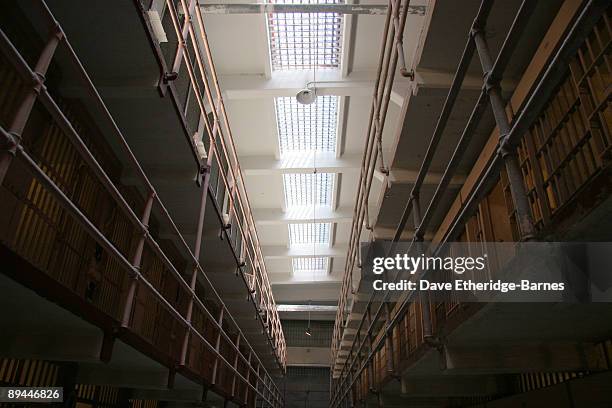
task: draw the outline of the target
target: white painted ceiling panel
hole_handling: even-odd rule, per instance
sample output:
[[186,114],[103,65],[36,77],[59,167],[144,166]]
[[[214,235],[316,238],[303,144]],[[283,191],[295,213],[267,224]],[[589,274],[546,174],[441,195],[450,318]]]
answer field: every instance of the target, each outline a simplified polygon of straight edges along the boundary
[[216,69],[220,72],[227,74],[264,73],[267,61],[267,35],[264,15],[258,14],[250,15],[205,15],[205,25],[211,46]]
[[273,98],[263,98],[261,99],[236,99],[230,100],[225,103],[227,109],[233,136],[239,156],[248,155],[273,155],[278,145],[278,139],[276,130]]

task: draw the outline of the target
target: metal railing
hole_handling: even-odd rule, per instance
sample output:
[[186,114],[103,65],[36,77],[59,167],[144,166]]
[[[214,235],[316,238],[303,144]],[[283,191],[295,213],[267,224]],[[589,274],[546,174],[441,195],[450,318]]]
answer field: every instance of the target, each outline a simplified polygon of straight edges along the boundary
[[[252,274],[244,274],[242,266],[240,269],[251,291],[250,295],[256,304],[280,364],[284,368],[286,360],[286,346],[279,317],[274,300],[251,209],[226,112],[203,20],[202,13],[197,0],[167,0],[166,4],[177,39],[177,47],[170,75],[178,74],[183,61],[187,70],[190,86],[190,94],[195,97],[200,114],[200,120],[209,136],[208,169],[215,159],[221,168],[225,164],[228,174],[221,172],[222,182],[227,193],[228,223],[235,227],[242,240],[240,247],[247,259],[240,259],[249,263]],[[208,171],[205,176],[205,183],[209,181]],[[188,51],[188,41],[191,45],[192,52]]]
[[[566,71],[564,64],[576,51],[597,20],[607,8],[607,2],[592,0],[585,5],[529,98],[511,124],[508,119],[500,92],[500,81],[528,21],[535,3],[527,0],[522,3],[507,34],[496,60],[491,57],[484,35],[485,25],[493,4],[493,0],[483,0],[468,36],[467,42],[413,188],[392,241],[399,242],[411,213],[413,217],[414,234],[408,252],[419,248],[435,210],[439,205],[477,126],[490,103],[499,133],[498,149],[472,191],[465,199],[459,213],[441,239],[440,245],[456,238],[480,201],[497,182],[501,169],[505,170],[518,227],[519,240],[532,240],[537,236],[517,154],[517,146],[538,116]],[[356,405],[352,391],[357,383],[366,381],[368,390],[382,397],[374,380],[373,361],[378,352],[385,346],[386,371],[390,379],[400,374],[393,353],[393,332],[412,303],[419,302],[422,310],[422,330],[425,343],[435,348],[440,344],[433,336],[429,300],[425,297],[413,299],[410,295],[391,307],[388,291],[378,295],[376,304],[373,293],[369,298],[347,355],[337,379],[332,379],[332,396],[331,407]],[[437,148],[469,65],[475,52],[481,63],[484,75],[483,88],[434,194],[423,216],[420,211],[419,192]],[[344,328],[344,315],[352,285],[352,271],[358,255],[357,245],[361,236],[362,218],[356,217],[354,221],[333,341],[333,365],[337,359]],[[376,161],[376,152],[370,151],[368,138],[364,159],[372,172]],[[368,195],[364,194],[360,185],[356,207],[358,215],[361,201],[367,202]],[[373,109],[377,107],[378,102],[374,100]],[[387,52],[383,46],[382,56]]]
[[353,287],[352,273],[355,266],[364,223],[369,229],[368,199],[377,163],[380,163],[381,173],[388,174],[384,161],[382,146],[382,134],[389,105],[391,92],[395,78],[395,73],[399,62],[401,75],[412,78],[412,73],[406,69],[403,47],[403,32],[409,8],[409,0],[389,0],[389,4],[383,32],[381,50],[376,79],[374,86],[373,102],[370,112],[368,130],[361,170],[350,235],[348,253],[343,280],[341,288],[332,341],[332,363],[336,360],[338,349],[341,341],[346,310],[351,306],[347,303]]
[[[195,249],[189,247],[130,148],[61,28],[44,1],[36,0],[50,33],[33,69],[28,64],[6,34],[0,29],[0,49],[22,79],[26,90],[7,129],[0,127],[0,184],[4,181],[13,161],[16,157],[43,187],[109,256],[117,262],[130,279],[119,320],[120,329],[130,331],[137,289],[141,287],[152,294],[161,307],[183,328],[184,342],[177,359],[180,367],[186,365],[188,351],[195,344],[215,356],[212,377],[212,386],[218,379],[219,366],[232,375],[232,397],[246,404],[252,396],[267,406],[281,407],[283,403],[281,394],[270,375],[235,321],[199,263],[200,248],[209,176],[213,158],[223,154],[231,164],[228,175],[223,173],[223,167],[218,163],[224,186],[231,192],[229,220],[237,220],[236,212],[240,211],[246,226],[236,225],[241,232],[241,246],[249,261],[261,268],[245,278],[249,284],[249,296],[255,301],[254,293],[258,291],[260,304],[280,362],[284,367],[285,355],[284,338],[265,271],[252,217],[242,184],[239,192],[228,179],[242,180],[230,134],[225,136],[229,142],[229,147],[224,140],[215,109],[213,127],[209,133],[211,140],[205,176]],[[120,211],[140,235],[129,259],[74,202],[21,144],[21,138],[37,101],[57,125]],[[63,46],[69,62],[77,71],[79,79],[110,128],[111,136],[127,159],[127,164],[136,174],[146,193],[146,202],[139,217],[98,161],[45,85],[45,76],[59,46]],[[188,307],[186,311],[175,306],[141,271],[145,245],[160,260],[166,270],[188,297]],[[187,263],[194,266],[189,284],[148,230],[153,209],[170,228],[180,247],[188,256]],[[215,346],[208,340],[205,333],[191,322],[195,312],[204,317],[217,333]],[[196,283],[207,286],[207,299],[212,299],[219,309],[216,316],[196,293]],[[214,106],[210,92],[206,92],[209,102],[223,114],[226,130],[229,127],[220,96]],[[215,89],[219,92],[214,69],[206,74],[203,64],[199,66],[204,84],[208,75],[214,79]],[[229,362],[220,349],[222,342],[234,360]],[[193,90],[199,95],[197,81],[191,76]],[[216,147],[216,135],[221,139],[221,150]],[[208,47],[202,25],[200,28],[207,51]],[[241,386],[245,395],[234,395]],[[212,60],[209,52],[205,55],[212,68]],[[202,102],[201,111],[206,120],[206,111]],[[241,372],[239,365],[247,368]],[[201,16],[196,19],[202,24]]]

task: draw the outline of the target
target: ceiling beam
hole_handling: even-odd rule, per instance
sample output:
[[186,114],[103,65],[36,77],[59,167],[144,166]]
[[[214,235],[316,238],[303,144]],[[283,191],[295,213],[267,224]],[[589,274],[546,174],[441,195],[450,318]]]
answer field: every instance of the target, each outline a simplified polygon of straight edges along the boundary
[[262,246],[262,250],[264,258],[271,259],[303,258],[322,257],[342,257],[346,256],[348,247],[345,243],[344,245],[337,245],[333,247],[322,245],[317,245],[315,250],[312,245],[305,248],[288,248],[282,245],[266,245]]
[[286,155],[281,159],[277,159],[271,155],[244,156],[240,158],[240,165],[245,176],[254,175],[267,175],[293,173],[312,173],[315,166],[318,172],[329,172],[342,173],[352,171],[360,171],[362,156],[361,154],[348,154],[338,158],[332,153],[317,153],[316,156],[307,152],[302,154]]
[[[414,184],[418,175],[418,171],[414,170],[402,169],[397,168],[391,170],[389,176],[389,180],[391,184]],[[442,173],[429,172],[425,177],[423,184],[438,185],[442,178]],[[466,178],[464,175],[456,175],[451,178],[450,185],[453,186],[462,186]]]
[[[221,75],[219,79],[226,100],[268,98],[285,96],[292,97],[312,81],[312,71],[298,71],[276,72],[268,79],[260,74],[232,75]],[[317,71],[317,82],[310,85],[316,87],[318,95],[356,96],[367,97],[372,97],[375,76],[375,72],[367,71],[343,72],[339,70]],[[392,101],[400,106],[408,92],[417,93],[419,88],[442,89],[449,88],[454,77],[454,72],[425,69],[416,69],[415,74],[415,80],[411,81],[398,75],[395,80],[390,97]],[[483,85],[482,77],[467,75],[462,84],[462,90],[481,90]],[[512,89],[515,82],[505,79],[502,83],[503,89]]]
[[271,284],[274,295],[274,298],[277,303],[282,302],[303,302],[309,300],[313,302],[322,301],[330,302],[338,300],[338,294],[340,289],[341,281],[307,282],[299,284],[292,284],[293,282],[281,282],[275,283],[271,278]]
[[[277,280],[273,278],[270,279],[270,283],[272,287],[281,286],[287,288],[295,287],[292,289],[302,296],[301,293],[307,293],[299,291],[302,289],[306,291],[305,287],[306,288],[310,286],[312,291],[317,291],[320,286],[321,289],[328,286],[335,287],[341,285],[342,281],[334,277],[332,278],[321,279],[315,280],[310,279],[308,280],[296,280],[292,278],[286,279],[280,280],[282,279]],[[337,300],[338,293],[336,291],[336,296],[333,300]],[[325,300],[323,299],[317,299],[313,298],[312,301],[319,300]]]
[[[337,158],[333,153],[317,153],[315,158],[314,154],[304,153],[294,155],[288,155],[280,160],[271,155],[244,156],[239,159],[244,176],[256,176],[295,173],[312,173],[316,166],[317,172],[347,173],[352,172],[357,172],[361,170],[362,160],[361,154],[347,154]],[[415,170],[396,168],[391,170],[389,177],[390,184],[410,184],[414,183],[419,172]],[[436,185],[441,181],[442,173],[429,172],[425,178],[424,183]],[[465,176],[459,175],[452,178],[451,185],[460,185],[464,183]],[[381,181],[385,181],[386,177],[376,169],[374,176]],[[301,218],[312,217],[308,215]],[[322,211],[321,215],[326,213]]]
[[[394,237],[396,231],[397,230],[393,227],[374,226],[374,237],[378,240],[392,240]],[[400,240],[408,240],[414,238],[414,230],[404,229],[401,236]],[[433,234],[429,232],[425,234],[424,240],[427,241],[431,240],[433,238]]]
[[[373,15],[386,15],[388,10],[388,6],[383,4],[326,4],[322,3],[306,4],[286,4],[260,3],[200,4],[200,10],[205,14],[256,14],[279,13],[329,13],[350,14]],[[425,6],[408,6],[408,14],[425,16]]]
[[308,304],[310,305],[302,304],[277,304],[277,311],[280,312],[336,312],[339,307],[336,305],[316,305]]
[[[297,71],[275,72],[269,80],[258,74],[236,75],[221,75],[219,79],[226,100],[239,99],[249,99],[287,96],[291,97],[313,80],[312,71],[303,70]],[[316,87],[318,95],[359,96],[368,97],[372,95],[375,77],[373,73],[367,72],[352,73],[344,78],[340,70],[317,71],[317,82],[310,85]]]
[[353,212],[353,207],[341,207],[335,210],[327,207],[319,207],[314,212],[312,207],[308,207],[301,209],[289,209],[285,211],[275,208],[253,208],[253,215],[258,225],[273,225],[297,223],[329,222],[338,223],[348,223],[352,222]]
[[[342,36],[344,40],[342,41],[341,60],[340,65],[342,78],[346,78],[348,76],[354,50],[353,20],[353,15],[347,15],[344,17],[343,32]],[[346,0],[346,4],[350,5],[354,5],[354,0]]]

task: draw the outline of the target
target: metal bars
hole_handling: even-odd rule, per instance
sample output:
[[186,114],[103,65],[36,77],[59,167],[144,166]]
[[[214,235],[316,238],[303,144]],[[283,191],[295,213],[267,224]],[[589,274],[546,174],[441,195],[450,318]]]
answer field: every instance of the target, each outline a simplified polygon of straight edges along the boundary
[[[266,334],[282,369],[284,369],[286,358],[286,348],[278,314],[276,309],[257,234],[233,140],[206,33],[200,7],[193,7],[184,0],[176,0],[185,18],[181,20],[174,1],[166,0],[167,7],[177,39],[177,49],[175,55],[175,62],[182,54],[187,72],[189,82],[207,132],[210,137],[211,152],[216,152],[214,160],[218,165],[220,178],[216,190],[222,187],[227,201],[227,218],[235,235],[237,246],[245,249],[246,259],[253,273],[252,277],[246,274],[240,259],[236,262],[240,267],[239,271],[245,282],[251,289],[248,295],[256,305],[255,292],[260,299],[265,319],[270,322]],[[193,51],[191,56],[188,42]],[[195,57],[195,65],[191,59]]]
[[[467,146],[475,127],[487,106],[486,99],[490,101],[500,133],[499,149],[482,175],[476,187],[467,198],[459,214],[442,238],[440,243],[444,243],[456,236],[477,204],[496,182],[501,166],[505,162],[512,194],[512,201],[520,221],[520,239],[533,239],[535,234],[520,165],[516,157],[516,146],[540,114],[542,108],[549,100],[552,92],[557,86],[566,66],[562,62],[569,60],[596,22],[605,12],[608,3],[601,1],[590,1],[576,20],[529,100],[510,127],[499,91],[499,82],[522,33],[533,6],[528,0],[522,4],[506,37],[495,63],[493,63],[481,34],[492,6],[492,1],[484,0],[471,30],[464,52],[415,184],[393,241],[398,242],[412,210],[414,215],[415,233],[409,251],[419,244],[431,219],[431,212],[435,209],[457,166],[459,158]],[[419,188],[427,172],[467,68],[476,48],[485,74],[485,84],[441,181],[421,220],[419,212]],[[385,328],[370,347],[367,356],[361,357],[368,337],[373,334],[389,293],[385,293],[373,318],[371,312],[373,297],[366,304],[366,314],[359,324],[356,337],[348,353],[348,358],[342,365],[338,380],[332,382],[333,387],[331,407],[341,406],[353,397],[353,386],[361,383],[364,369],[371,366],[375,353],[387,343],[393,330],[403,318],[413,301],[409,296],[395,308],[393,316],[380,321]],[[344,287],[350,285],[352,269],[347,267],[356,255],[350,248],[340,301],[341,308],[337,317],[333,345],[336,360],[344,318],[343,310],[347,301],[344,297],[348,292]],[[424,341],[432,346],[437,346],[436,340],[432,338],[428,299],[421,299]],[[594,109],[596,115],[601,115],[608,105],[606,96],[601,108]],[[376,150],[372,153],[368,146],[364,155],[364,162],[371,160],[370,155],[375,157]],[[604,152],[609,151],[609,135],[605,134],[604,143],[608,143]],[[368,372],[367,384],[374,385],[372,377]],[[359,192],[357,202],[361,201],[363,193]]]
[[[332,361],[335,363],[344,328],[345,313],[350,306],[347,302],[352,290],[352,279],[353,269],[356,265],[360,240],[364,223],[369,224],[367,217],[367,204],[371,186],[379,155],[379,150],[375,145],[383,130],[396,70],[398,57],[398,38],[402,37],[404,27],[407,15],[406,11],[409,6],[409,0],[396,0],[397,7],[389,7],[384,26],[377,74],[374,88],[373,103],[370,110],[368,132],[361,166],[361,170],[350,235],[348,253],[343,281],[342,283],[332,342]],[[396,22],[400,32],[396,35]]]
[[[10,62],[26,81],[34,80],[25,100],[15,116],[11,130],[12,134],[0,128],[3,153],[16,154],[34,176],[55,198],[78,223],[112,258],[116,260],[132,279],[129,288],[120,324],[127,330],[131,330],[130,319],[136,285],[137,281],[147,289],[178,324],[185,327],[187,333],[193,333],[207,350],[216,353],[217,359],[237,379],[258,393],[268,406],[282,406],[282,399],[269,374],[264,369],[262,378],[259,373],[262,364],[242,334],[238,325],[229,314],[223,322],[217,322],[195,292],[193,284],[187,284],[179,272],[147,230],[147,226],[154,204],[163,221],[169,224],[189,255],[194,267],[194,275],[199,275],[210,288],[208,295],[224,309],[223,302],[199,264],[199,244],[193,253],[185,242],[130,149],[76,55],[44,2],[40,0],[39,5],[50,26],[52,34],[50,41],[43,50],[35,71],[31,70],[4,33],[0,32],[0,47]],[[17,141],[30,115],[31,109],[39,93],[43,106],[62,130],[87,166],[93,173],[124,215],[140,234],[131,263],[122,253],[55,183]],[[66,50],[69,62],[75,66],[83,84],[102,113],[103,119],[111,124],[111,130],[128,159],[128,165],[135,170],[145,187],[147,198],[141,217],[137,217],[100,164],[85,144],[69,120],[41,82],[60,39]],[[233,364],[221,355],[191,323],[189,313],[186,318],[139,270],[145,244],[152,250],[179,285],[188,295],[191,304],[190,311],[195,305],[201,314],[212,320],[219,336],[225,340],[236,353]],[[266,397],[236,368],[238,360],[246,363],[248,372],[256,374],[256,383],[265,383]],[[228,334],[224,325],[230,327],[243,339],[242,343],[250,351],[247,359],[240,347]],[[256,359],[257,370],[253,367],[253,355]]]
[[61,30],[58,26],[53,26],[50,31],[50,37],[39,56],[38,61],[33,71],[24,68],[28,65],[2,32],[2,48],[12,61],[17,62],[22,67],[20,70],[22,74],[25,73],[33,83],[32,89],[28,91],[20,104],[3,142],[2,149],[0,149],[0,184],[3,182],[13,157],[15,156],[20,139],[35,102],[37,97],[44,85],[45,76],[59,42],[63,38],[63,34]]

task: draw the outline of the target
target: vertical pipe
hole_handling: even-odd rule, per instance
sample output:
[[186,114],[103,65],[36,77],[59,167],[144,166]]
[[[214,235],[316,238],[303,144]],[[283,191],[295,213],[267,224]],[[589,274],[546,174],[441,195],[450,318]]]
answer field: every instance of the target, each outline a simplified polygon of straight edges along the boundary
[[[32,87],[27,92],[18,108],[8,129],[8,133],[12,136],[12,141],[6,146],[0,148],[0,185],[2,184],[12,161],[16,153],[16,147],[20,144],[22,135],[38,95],[44,83],[47,71],[59,43],[63,37],[63,33],[58,26],[53,26],[50,37],[40,54],[34,70],[34,74]],[[10,44],[10,39],[9,41],[2,32],[3,40]]]
[[[412,195],[413,207],[414,238],[413,239],[416,244],[416,248],[417,254],[421,254],[423,251],[423,237],[424,231],[421,231],[420,227],[422,222],[419,196],[415,194],[416,195]],[[427,295],[424,291],[420,291],[421,312],[423,324],[423,335],[426,342],[433,336],[433,334],[429,299]]]
[[[531,214],[531,210],[526,191],[524,186],[522,173],[520,167],[517,156],[516,147],[510,147],[506,145],[498,152],[504,161],[505,167],[508,177],[512,199],[515,208],[517,221],[522,241],[528,241],[535,239],[535,230]],[[500,92],[499,79],[492,80],[490,76],[493,68],[493,63],[483,29],[475,29],[472,33],[486,80],[485,84],[497,126],[499,130],[499,138],[500,142],[504,140],[510,132],[511,128],[507,117],[503,100]]]
[[393,23],[395,27],[395,40],[396,50],[399,61],[400,70],[400,74],[405,77],[414,77],[409,72],[406,67],[404,51],[403,46],[403,30],[399,19],[400,15],[400,0],[390,0],[391,4],[393,16]]
[[268,401],[269,400],[269,396],[268,379],[266,375],[263,379],[263,387],[262,391],[263,395],[264,403]]
[[[178,40],[177,50],[175,56],[172,66],[172,73],[177,73],[179,72],[186,46],[186,41],[189,30],[190,19],[191,11],[193,11],[194,5],[194,0],[190,0],[188,8],[189,12],[185,17],[185,21],[182,28],[181,33],[180,31],[181,36]],[[174,7],[169,4],[168,7]]]
[[252,354],[252,350],[249,350],[248,361],[247,363],[249,367],[247,374],[245,387],[244,398],[244,405],[248,406],[249,390],[250,378],[251,374]]
[[[367,337],[369,353],[374,353],[372,337],[371,332],[371,326],[372,322],[370,308],[369,303],[366,310],[366,314],[367,322],[366,320],[367,330],[366,335]],[[372,392],[376,392],[376,388],[374,384],[374,372],[371,360],[368,364],[369,390]]]
[[390,325],[391,319],[391,306],[389,301],[385,301],[385,316],[386,320],[385,325],[385,344],[386,350],[385,352],[387,368],[387,372],[393,376],[395,375],[394,359],[393,342],[393,329]]
[[[194,248],[194,258],[198,263],[200,255],[206,204],[208,188],[210,177],[210,165],[209,165],[201,170],[204,171],[204,179],[202,184],[202,188],[199,213],[197,225],[196,238]],[[197,277],[199,269],[197,264],[193,266],[190,282],[190,287],[192,294],[189,299],[186,316],[187,322],[191,323],[193,311],[195,291],[197,282]],[[191,326],[186,326],[179,362],[179,365],[184,366],[185,364],[191,328]],[[212,153],[208,158],[210,164]]]
[[[141,219],[143,225],[145,229],[141,233],[132,261],[132,266],[138,270],[140,269],[146,236],[148,233],[148,225],[152,208],[153,201],[155,196],[155,192],[150,192],[145,205]],[[121,326],[125,328],[129,327],[130,316],[132,312],[138,279],[137,276],[133,276],[129,286],[123,313]]]
[[261,362],[258,363],[256,371],[255,388],[255,405],[257,405],[257,401],[259,397],[260,393],[259,392],[259,385],[261,380],[260,376],[260,372]]
[[236,354],[234,360],[233,366],[235,371],[233,377],[232,382],[232,386],[231,395],[233,399],[235,396],[236,379],[236,375],[238,368],[238,366],[237,368],[240,351],[240,340],[241,338],[240,333],[237,335],[236,346]]
[[215,346],[215,350],[216,354],[215,361],[213,367],[212,380],[211,384],[215,385],[217,381],[217,375],[219,359],[220,347],[221,336],[221,332],[223,329],[223,322],[224,310],[222,307],[219,314],[218,322],[219,326],[219,331],[217,335]]

